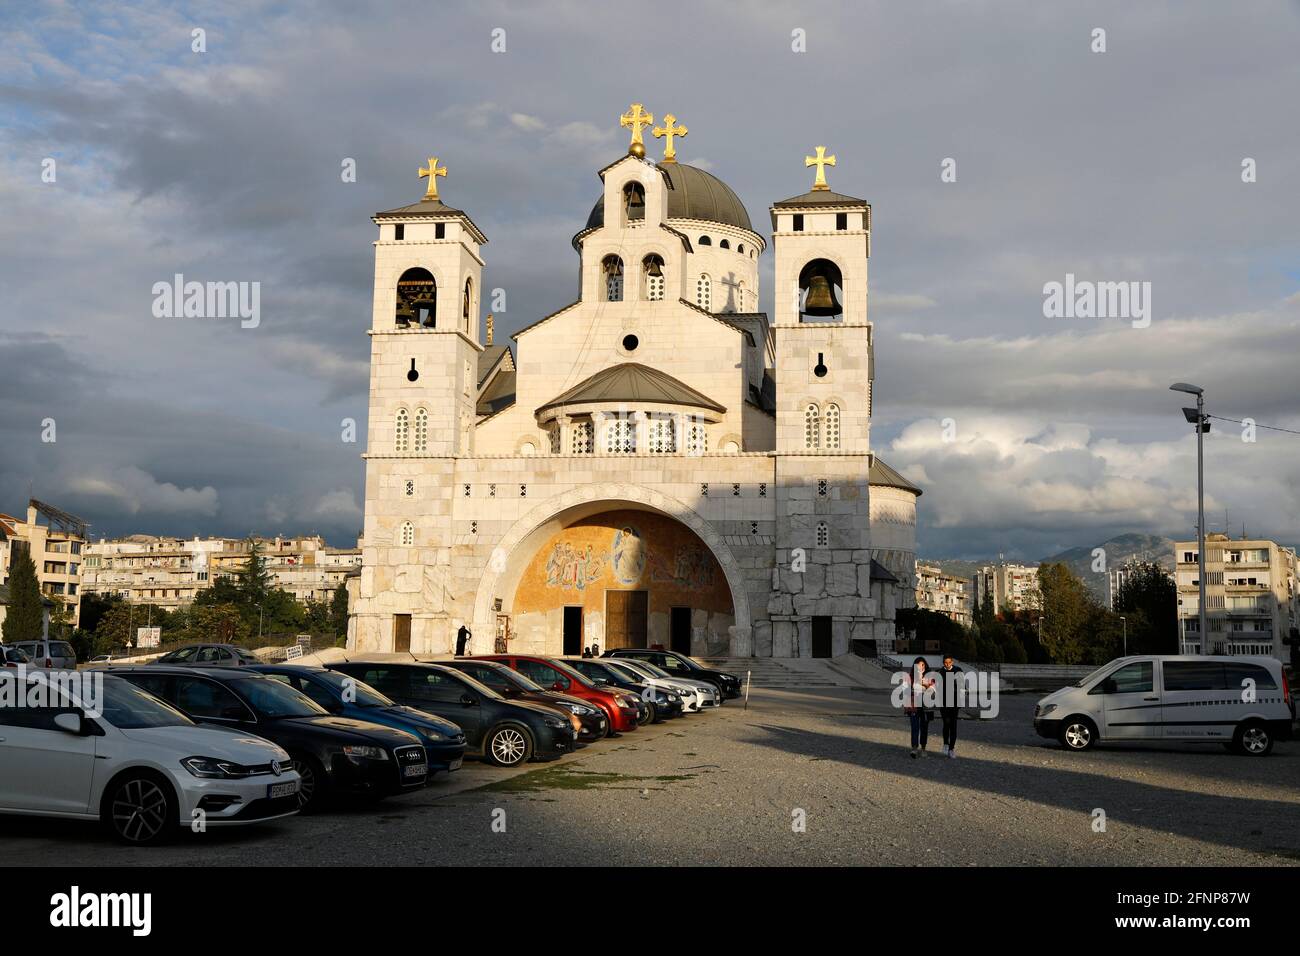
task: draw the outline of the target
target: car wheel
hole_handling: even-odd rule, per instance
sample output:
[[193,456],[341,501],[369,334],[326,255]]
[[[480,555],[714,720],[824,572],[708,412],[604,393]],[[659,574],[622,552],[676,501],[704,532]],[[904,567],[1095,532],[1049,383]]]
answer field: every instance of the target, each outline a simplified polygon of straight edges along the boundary
[[1273,750],[1273,738],[1265,725],[1261,721],[1253,720],[1241,724],[1235,731],[1233,742],[1234,749],[1239,753],[1251,756],[1266,756]]
[[653,724],[662,722],[663,718],[661,717],[657,703],[650,700],[645,701],[647,710],[647,716],[644,723],[649,724]]
[[531,758],[533,751],[533,742],[530,734],[522,727],[512,724],[507,724],[494,729],[485,740],[484,753],[488,762],[501,767],[512,767],[526,762]]
[[112,783],[105,793],[102,816],[115,838],[124,843],[136,845],[151,845],[162,843],[174,833],[178,824],[178,801],[170,785],[158,775],[144,772],[126,774]]
[[1065,749],[1073,751],[1086,751],[1095,745],[1097,734],[1096,727],[1090,720],[1084,717],[1075,716],[1065,720],[1062,724],[1060,732],[1060,742]]
[[298,794],[298,808],[301,813],[310,813],[320,808],[323,804],[328,785],[323,766],[314,758],[306,755],[291,755],[291,763],[294,770],[298,772],[301,779]]

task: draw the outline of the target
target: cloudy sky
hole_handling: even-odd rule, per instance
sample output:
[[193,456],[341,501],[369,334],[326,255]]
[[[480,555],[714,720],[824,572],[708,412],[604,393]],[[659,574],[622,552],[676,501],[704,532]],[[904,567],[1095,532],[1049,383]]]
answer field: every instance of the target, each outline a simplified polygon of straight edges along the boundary
[[[349,544],[360,530],[374,212],[418,199],[417,165],[435,153],[451,170],[440,189],[488,233],[486,287],[508,290],[499,336],[573,300],[577,267],[570,243],[600,190],[596,172],[626,148],[616,118],[634,99],[689,125],[678,155],[728,181],[764,229],[768,204],[808,188],[802,157],[820,142],[840,157],[831,185],[874,204],[871,312],[878,338],[874,449],[923,486],[920,550],[931,557],[1040,556],[1128,531],[1192,535],[1196,446],[1170,382],[1203,384],[1211,413],[1300,430],[1300,5],[1293,3],[813,3],[694,0],[688,3],[380,3],[277,1],[180,4],[32,3],[0,12],[0,511],[20,511],[30,493],[88,518],[96,536],[128,533],[223,534],[316,532]],[[1249,443],[1236,424],[1217,421],[1207,443],[1207,524],[1300,542],[1300,436],[1260,429]],[[179,272],[192,279],[261,282],[261,321],[154,318],[152,285]],[[1081,280],[1150,282],[1152,319],[1045,318],[1043,286],[1070,273]],[[358,443],[340,441],[343,419],[358,421]],[[944,159],[956,159],[957,182],[940,181]],[[342,182],[343,160],[356,160],[357,182]],[[792,50],[793,30],[806,31],[806,53]],[[504,29],[505,53],[491,50],[495,29]],[[1257,181],[1241,181],[1249,157]]]

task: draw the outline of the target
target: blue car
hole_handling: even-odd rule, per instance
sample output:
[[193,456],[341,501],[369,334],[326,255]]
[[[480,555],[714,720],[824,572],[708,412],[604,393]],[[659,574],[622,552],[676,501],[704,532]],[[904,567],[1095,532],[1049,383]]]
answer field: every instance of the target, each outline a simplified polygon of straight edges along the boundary
[[244,668],[284,682],[295,688],[332,714],[371,722],[412,733],[420,739],[427,752],[430,780],[437,771],[455,771],[462,765],[466,747],[466,736],[456,724],[440,717],[398,704],[366,683],[338,672],[314,666],[285,664],[271,665],[258,664]]

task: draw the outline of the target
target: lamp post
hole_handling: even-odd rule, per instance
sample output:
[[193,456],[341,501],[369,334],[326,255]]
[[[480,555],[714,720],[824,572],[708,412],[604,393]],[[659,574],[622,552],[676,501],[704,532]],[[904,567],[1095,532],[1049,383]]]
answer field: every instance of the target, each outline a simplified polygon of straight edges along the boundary
[[1205,654],[1208,635],[1206,608],[1205,537],[1203,454],[1203,436],[1210,428],[1204,412],[1203,388],[1195,385],[1180,382],[1171,385],[1170,390],[1196,395],[1196,409],[1184,408],[1183,412],[1188,422],[1196,426],[1197,444],[1198,532],[1198,621],[1200,633],[1200,653]]
[[1126,616],[1120,616],[1123,628],[1123,656],[1127,657],[1127,637]]

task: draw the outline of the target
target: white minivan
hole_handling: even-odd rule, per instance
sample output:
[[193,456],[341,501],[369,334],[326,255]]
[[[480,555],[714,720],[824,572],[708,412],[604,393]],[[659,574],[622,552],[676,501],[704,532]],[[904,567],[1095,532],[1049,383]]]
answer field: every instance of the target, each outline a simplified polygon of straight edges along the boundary
[[1296,710],[1281,660],[1265,656],[1198,656],[1153,655],[1123,657],[1100,667],[1074,685],[1056,691],[1040,700],[1034,710],[1034,727],[1041,736],[1058,740],[1067,750],[1084,751],[1100,741],[1154,742],[1158,741],[1219,742],[1238,752],[1253,755],[1268,755],[1275,741],[1291,739]]
[[[136,844],[158,843],[181,827],[201,821],[203,828],[270,821],[298,813],[299,778],[286,751],[265,739],[229,730],[199,726],[178,710],[122,678],[98,670],[72,674],[0,668],[0,813],[101,820],[120,841]],[[99,684],[74,687],[60,676]]]

